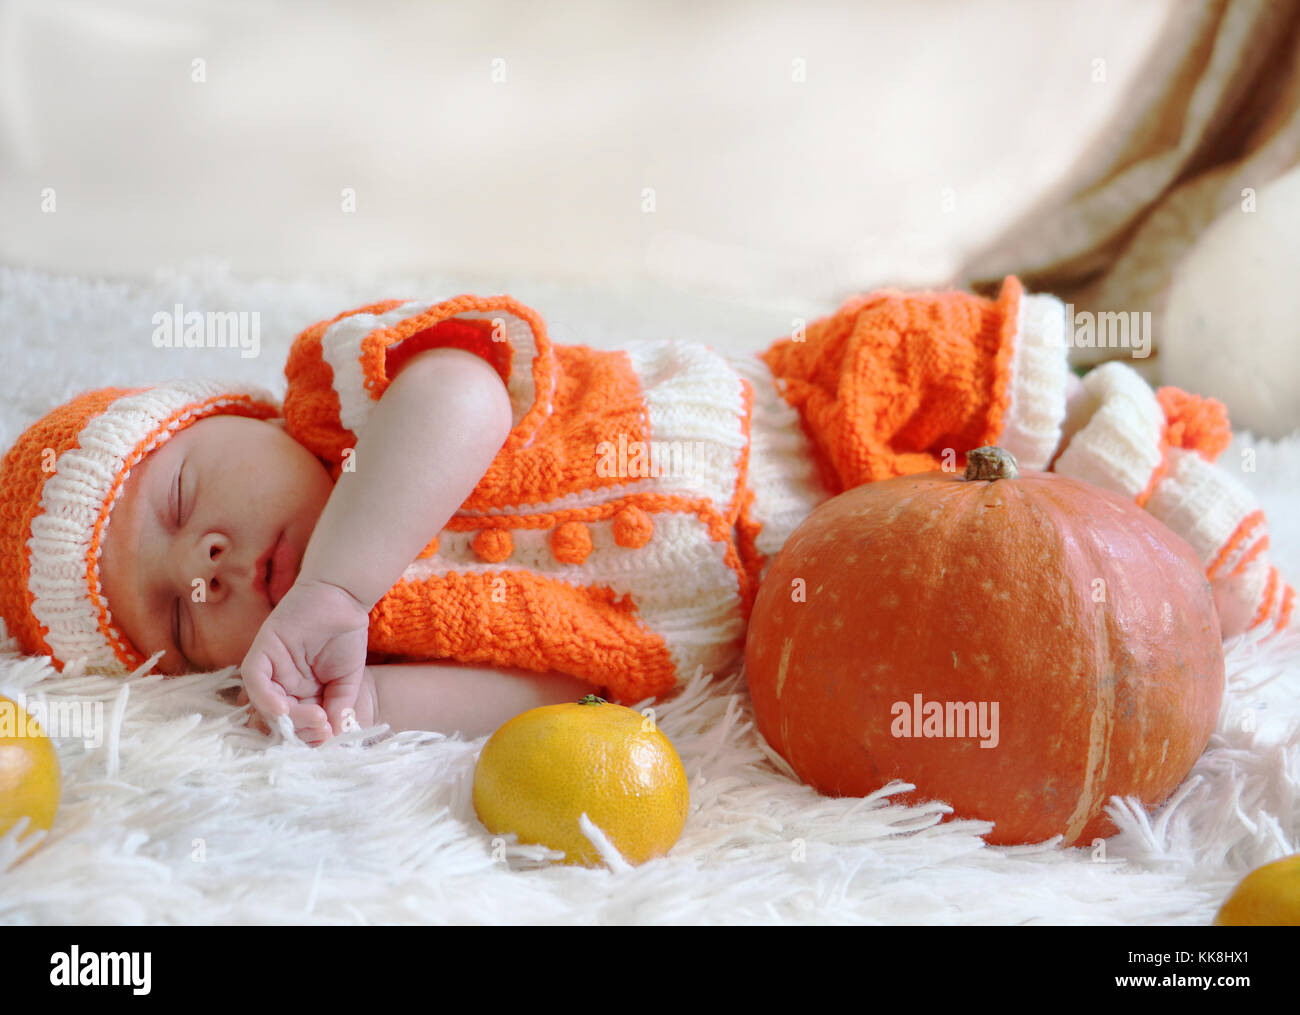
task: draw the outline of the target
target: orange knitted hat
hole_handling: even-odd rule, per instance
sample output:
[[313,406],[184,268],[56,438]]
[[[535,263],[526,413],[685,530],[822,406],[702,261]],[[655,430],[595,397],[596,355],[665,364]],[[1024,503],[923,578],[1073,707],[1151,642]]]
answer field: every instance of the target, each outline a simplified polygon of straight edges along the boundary
[[29,427],[0,462],[0,617],[25,654],[48,655],[59,670],[79,658],[87,671],[126,675],[147,661],[116,627],[102,593],[98,563],[110,513],[134,465],[176,433],[209,415],[232,414],[264,419],[280,416],[280,406],[266,390],[249,384],[193,380],[130,388],[106,388],[82,393]]

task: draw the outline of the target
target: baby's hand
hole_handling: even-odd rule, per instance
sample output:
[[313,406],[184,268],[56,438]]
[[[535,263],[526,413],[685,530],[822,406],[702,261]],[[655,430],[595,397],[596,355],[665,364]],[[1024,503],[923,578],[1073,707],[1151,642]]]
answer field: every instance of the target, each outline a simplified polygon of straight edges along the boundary
[[[288,712],[296,736],[313,746],[318,746],[328,740],[332,733],[325,713],[316,700],[308,700],[295,703]],[[356,707],[351,717],[356,723],[356,728],[366,728],[379,721],[378,702],[375,680],[370,668],[365,669]],[[263,717],[254,709],[244,724],[270,737],[271,731]],[[250,703],[246,688],[241,688],[235,704],[241,707]],[[343,714],[347,723],[348,710],[344,709]]]
[[[318,704],[318,700],[309,699],[301,701],[294,701],[288,713],[296,736],[313,746],[317,746],[329,738],[331,732],[325,712]],[[254,708],[248,718],[245,725],[267,736],[271,736],[271,730],[264,717]],[[240,707],[249,704],[250,700],[246,688],[241,688],[235,704]]]
[[264,622],[241,665],[245,690],[254,707],[268,721],[289,712],[296,728],[310,728],[326,721],[336,733],[343,731],[343,710],[355,707],[365,667],[368,639],[368,614],[362,604],[343,588],[322,581],[296,582]]

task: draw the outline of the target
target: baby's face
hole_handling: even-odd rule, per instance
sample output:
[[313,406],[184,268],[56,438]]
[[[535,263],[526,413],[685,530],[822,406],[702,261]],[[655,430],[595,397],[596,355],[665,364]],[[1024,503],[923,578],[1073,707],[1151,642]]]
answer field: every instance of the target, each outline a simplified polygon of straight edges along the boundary
[[[333,488],[329,473],[317,458],[285,432],[281,423],[219,414],[198,421],[165,442],[134,467],[110,515],[100,559],[100,579],[115,624],[146,657],[161,649],[166,651],[157,668],[167,674],[214,670],[241,662],[260,627],[273,608],[272,591],[286,589],[297,574],[307,543]],[[283,542],[274,559],[288,563],[289,574],[280,573],[267,585],[272,549]]]

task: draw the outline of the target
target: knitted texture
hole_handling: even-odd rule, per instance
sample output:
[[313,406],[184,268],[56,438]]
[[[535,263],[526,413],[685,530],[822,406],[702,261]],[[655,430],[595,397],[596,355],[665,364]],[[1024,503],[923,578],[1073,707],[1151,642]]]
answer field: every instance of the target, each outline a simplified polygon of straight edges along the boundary
[[1231,444],[1232,434],[1226,406],[1218,400],[1197,396],[1170,386],[1157,389],[1156,396],[1165,416],[1164,442],[1169,446],[1195,451],[1208,461],[1213,462]]
[[[513,407],[511,434],[473,492],[370,612],[370,650],[379,659],[442,659],[574,674],[613,700],[632,702],[661,695],[696,672],[725,672],[739,657],[757,585],[795,527],[824,500],[859,483],[929,469],[959,470],[968,449],[1000,442],[1030,468],[1047,467],[1130,496],[1190,543],[1207,569],[1225,635],[1289,622],[1295,593],[1269,562],[1266,520],[1251,495],[1214,462],[1231,436],[1223,405],[1170,387],[1154,393],[1135,371],[1115,361],[1090,372],[1082,382],[1097,410],[1061,449],[1067,373],[1063,305],[1051,296],[1027,294],[1009,277],[995,301],[960,292],[866,293],[754,356],[721,354],[696,342],[641,342],[617,351],[551,344],[541,315],[506,295],[457,297],[440,303],[391,300],[347,311],[301,332],[286,363],[285,428],[339,477],[371,413],[402,363],[424,349],[451,345],[477,354],[499,371]],[[84,393],[27,429],[0,467],[0,615],[25,651],[122,674],[147,662],[116,628],[99,586],[98,560],[113,506],[134,464],[179,430],[214,412],[270,418],[280,409],[265,391],[254,386],[198,381]]]
[[0,462],[0,616],[25,653],[49,655],[58,670],[79,659],[87,670],[124,675],[147,662],[115,625],[100,584],[99,558],[113,507],[135,464],[172,436],[206,416],[230,413],[264,419],[278,415],[278,404],[260,387],[238,383],[188,380],[137,388],[108,388],[82,393],[29,426]]
[[[1009,277],[996,301],[960,292],[877,292],[849,299],[837,312],[751,356],[722,355],[693,342],[643,342],[619,352],[550,344],[541,316],[507,296],[463,296],[441,303],[387,302],[347,312],[302,332],[290,356],[285,414],[290,431],[325,460],[336,475],[398,363],[422,349],[451,344],[479,354],[497,369],[510,392],[515,428],[476,489],[371,613],[371,649],[387,657],[441,659],[571,673],[588,680],[608,698],[628,702],[663,694],[700,666],[719,673],[737,659],[757,583],[794,528],[822,501],[858,483],[921,470],[962,467],[966,450],[1001,442],[1029,468],[1045,468],[1059,451],[1067,376],[1063,304],[1048,295],[1028,295]],[[1145,502],[1211,564],[1234,534],[1201,536],[1196,528],[1218,511],[1235,517],[1235,495],[1202,457],[1221,447],[1227,419],[1218,405],[1169,388],[1157,395],[1132,371],[1114,364],[1087,381],[1101,407],[1060,456],[1058,468]],[[1237,533],[1244,550],[1219,568],[1239,587],[1215,586],[1226,622],[1284,620],[1285,584],[1274,580],[1277,610],[1263,610],[1260,543]],[[1187,453],[1219,477],[1181,494],[1151,484],[1155,470]],[[693,469],[665,468],[679,450],[693,454]]]
[[1205,569],[1213,590],[1224,638],[1258,628],[1277,631],[1289,624],[1296,593],[1267,558],[1268,535],[1264,515],[1252,494],[1225,470],[1213,464],[1232,438],[1225,406],[1169,386],[1154,392],[1138,373],[1123,363],[1114,360],[1089,372],[1083,379],[1084,388],[1098,407],[1053,464],[1054,471],[1115,491],[1137,502],[1191,545]]
[[778,341],[762,355],[811,440],[824,481],[835,493],[867,481],[920,471],[962,468],[966,450],[985,444],[1002,444],[1030,468],[1046,468],[1118,492],[1144,507],[1194,547],[1211,582],[1225,638],[1259,627],[1279,629],[1289,623],[1295,593],[1266,559],[1267,530],[1262,512],[1245,487],[1212,463],[1232,439],[1225,406],[1169,386],[1155,393],[1135,370],[1115,360],[1090,371],[1082,383],[1097,408],[1064,449],[1058,449],[1064,416],[1067,367],[1063,305],[1049,295],[1026,296],[1015,278],[1007,278],[996,301],[952,291],[905,294],[890,290],[852,298],[836,313],[811,324],[805,333]]
[[[720,673],[739,657],[756,585],[767,558],[757,547],[756,534],[765,524],[780,542],[827,492],[787,478],[810,460],[806,441],[778,446],[765,437],[762,470],[768,478],[757,494],[748,484],[755,385],[722,356],[698,342],[649,342],[614,351],[551,344],[541,317],[509,296],[463,296],[440,303],[380,303],[348,312],[305,330],[295,341],[286,369],[285,417],[288,431],[322,458],[336,478],[398,365],[419,350],[451,345],[476,353],[497,369],[510,395],[514,424],[505,444],[471,494],[370,614],[370,651],[387,658],[456,660],[578,675],[615,701],[633,701],[662,694],[700,667]],[[760,397],[765,420],[778,400],[769,376]],[[779,424],[793,431],[793,412]],[[788,510],[792,489],[800,506]]]
[[762,354],[788,402],[798,410],[809,428],[824,481],[837,493],[864,482],[944,467],[944,451],[951,449],[960,459],[968,449],[992,443],[1003,430],[1011,398],[1011,366],[1021,289],[1017,279],[1007,279],[996,302],[963,292],[902,293],[890,289],[848,300],[837,313],[809,324],[806,335],[779,340]]

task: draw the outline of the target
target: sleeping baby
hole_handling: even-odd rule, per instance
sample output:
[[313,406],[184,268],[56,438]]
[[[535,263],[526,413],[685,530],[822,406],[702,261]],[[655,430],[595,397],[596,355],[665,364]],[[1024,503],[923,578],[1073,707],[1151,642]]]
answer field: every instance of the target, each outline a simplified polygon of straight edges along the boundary
[[995,300],[955,291],[864,293],[754,355],[723,354],[694,341],[639,342],[617,351],[551,343],[540,315],[506,295],[371,304],[314,325],[297,337],[288,358],[284,404],[252,384],[188,381],[86,392],[27,428],[0,465],[0,616],[23,650],[99,672],[185,674],[238,666],[255,726],[287,715],[300,738],[317,745],[352,723],[483,735],[526,709],[591,693],[629,705],[666,694],[697,672],[725,673],[743,653],[746,620],[767,565],[797,525],[822,501],[860,483],[932,469],[961,470],[968,449],[998,443],[1029,469],[1051,469],[1131,497],[1193,546],[1212,586],[1224,637],[1288,624],[1294,593],[1268,561],[1266,522],[1249,492],[1214,462],[1232,436],[1222,405],[1170,387],[1155,390],[1118,360],[1078,378],[1068,371],[1064,305],[1049,295],[1027,295],[1011,276]]

